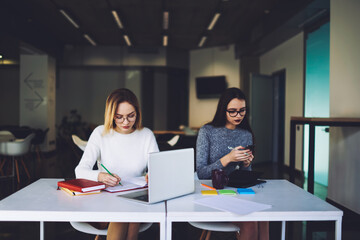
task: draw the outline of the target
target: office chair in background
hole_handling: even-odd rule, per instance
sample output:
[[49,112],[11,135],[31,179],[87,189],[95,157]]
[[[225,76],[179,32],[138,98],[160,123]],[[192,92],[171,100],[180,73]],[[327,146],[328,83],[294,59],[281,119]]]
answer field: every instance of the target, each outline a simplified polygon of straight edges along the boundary
[[[31,133],[23,139],[16,139],[12,141],[10,141],[0,142],[0,155],[7,157],[11,157],[13,161],[13,165],[12,176],[15,176],[15,171],[16,169],[17,182],[20,183],[19,162],[18,163],[19,159],[30,181],[30,178],[31,180],[30,174],[24,160],[30,149],[32,139],[35,137],[35,133]],[[4,166],[7,159],[6,157],[1,164],[0,172],[1,170],[2,172],[2,167]]]

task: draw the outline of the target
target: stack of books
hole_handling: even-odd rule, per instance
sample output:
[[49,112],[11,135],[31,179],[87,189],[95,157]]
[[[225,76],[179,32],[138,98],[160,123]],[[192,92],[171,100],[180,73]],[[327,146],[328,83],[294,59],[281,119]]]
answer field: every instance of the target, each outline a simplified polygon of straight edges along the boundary
[[102,183],[86,179],[72,179],[70,180],[60,181],[56,184],[58,184],[58,188],[72,196],[95,194],[100,193],[100,191],[106,187],[104,183]]

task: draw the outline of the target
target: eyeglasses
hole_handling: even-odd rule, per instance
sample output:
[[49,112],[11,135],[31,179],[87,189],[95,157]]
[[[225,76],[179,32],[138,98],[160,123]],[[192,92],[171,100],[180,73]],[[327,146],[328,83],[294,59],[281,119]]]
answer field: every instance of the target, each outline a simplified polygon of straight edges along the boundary
[[115,114],[114,120],[119,123],[123,123],[125,120],[125,119],[129,122],[134,122],[136,119],[136,114],[134,113],[130,114],[128,116],[124,117],[116,116]]
[[240,116],[244,116],[246,113],[246,108],[242,108],[242,109],[239,110],[241,111],[229,110],[225,110],[229,113],[230,117],[235,117],[239,114]]

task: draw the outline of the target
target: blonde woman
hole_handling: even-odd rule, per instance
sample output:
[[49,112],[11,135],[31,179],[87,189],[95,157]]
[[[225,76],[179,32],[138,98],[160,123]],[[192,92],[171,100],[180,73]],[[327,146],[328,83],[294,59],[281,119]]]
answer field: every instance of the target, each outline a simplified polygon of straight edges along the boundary
[[[113,90],[106,100],[105,117],[104,125],[101,125],[95,128],[89,139],[83,155],[78,165],[75,169],[76,178],[84,178],[105,183],[108,187],[118,185],[122,178],[137,177],[143,175],[146,169],[149,155],[149,153],[159,151],[154,135],[151,130],[142,126],[141,120],[141,110],[137,98],[133,92],[125,88]],[[116,223],[111,222],[108,227],[108,232],[107,239],[114,240],[128,240],[137,239],[139,228],[139,223]],[[108,174],[104,169],[93,170],[93,166],[96,164],[96,160],[101,157],[101,162],[113,175]],[[101,228],[107,227],[108,223],[98,223],[96,227]]]

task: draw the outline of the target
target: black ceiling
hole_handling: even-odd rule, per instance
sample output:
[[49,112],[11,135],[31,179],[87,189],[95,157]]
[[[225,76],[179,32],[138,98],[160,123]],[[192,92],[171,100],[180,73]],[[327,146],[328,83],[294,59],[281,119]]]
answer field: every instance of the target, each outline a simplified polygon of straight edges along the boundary
[[[203,47],[220,46],[230,44],[248,44],[264,37],[295,15],[304,10],[312,0],[9,0],[2,1],[0,21],[1,31],[18,38],[43,50],[63,49],[64,45],[91,45],[82,35],[86,33],[100,46],[126,46],[123,35],[128,35],[134,47],[147,47],[162,46],[163,35],[168,35],[168,47],[190,50],[197,49],[201,36],[208,36]],[[111,14],[111,10],[117,10],[125,29],[119,29]],[[216,12],[222,13],[213,30],[208,32],[207,27]],[[77,22],[80,27],[76,28],[59,12],[60,8],[64,10]],[[169,12],[169,27],[167,31],[163,29],[162,19],[164,10]]]

